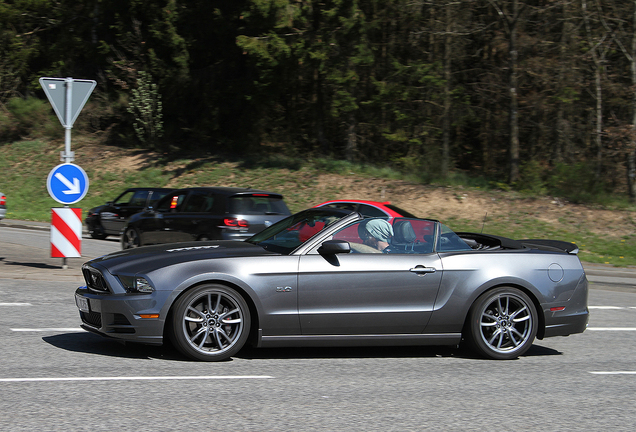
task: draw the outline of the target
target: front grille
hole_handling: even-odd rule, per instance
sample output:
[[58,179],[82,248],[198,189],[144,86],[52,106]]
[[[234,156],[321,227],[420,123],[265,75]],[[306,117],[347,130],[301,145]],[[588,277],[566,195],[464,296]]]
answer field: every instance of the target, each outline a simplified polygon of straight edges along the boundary
[[98,271],[92,268],[87,266],[82,266],[82,272],[87,285],[88,289],[95,291],[104,292],[108,292],[108,288],[105,280],[102,274]]
[[90,312],[88,313],[80,311],[80,315],[83,322],[93,327],[100,328],[102,327],[102,322],[101,313],[95,312]]

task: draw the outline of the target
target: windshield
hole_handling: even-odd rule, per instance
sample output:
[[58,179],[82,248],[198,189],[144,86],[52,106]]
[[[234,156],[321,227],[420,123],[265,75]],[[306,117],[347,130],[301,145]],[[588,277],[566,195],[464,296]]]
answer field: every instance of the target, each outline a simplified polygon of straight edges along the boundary
[[333,209],[323,208],[305,210],[284,219],[246,240],[247,242],[258,245],[268,250],[284,254],[289,254],[302,244],[321,231],[351,213],[351,212]]

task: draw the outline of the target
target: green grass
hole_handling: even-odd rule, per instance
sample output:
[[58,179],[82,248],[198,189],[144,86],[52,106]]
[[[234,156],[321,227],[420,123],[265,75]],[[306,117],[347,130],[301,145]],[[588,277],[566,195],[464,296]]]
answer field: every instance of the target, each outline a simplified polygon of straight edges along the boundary
[[[304,160],[277,154],[242,160],[230,160],[217,157],[153,161],[143,164],[142,170],[121,165],[117,157],[108,158],[106,153],[99,155],[89,155],[81,142],[73,145],[77,163],[86,171],[90,181],[89,191],[84,199],[75,205],[84,211],[113,199],[126,188],[135,186],[178,187],[219,185],[249,187],[282,192],[291,211],[295,212],[335,197],[346,190],[337,181],[318,187],[318,173],[327,173],[351,180],[355,184],[362,184],[370,178],[397,179],[417,183],[417,179],[411,176],[404,176],[395,170],[326,159]],[[421,215],[428,217],[440,217],[446,225],[457,231],[482,231],[489,233],[518,239],[527,238],[548,238],[574,242],[579,246],[581,259],[588,262],[612,264],[618,266],[636,266],[636,229],[629,229],[627,233],[608,225],[606,236],[593,232],[587,222],[566,211],[557,225],[540,221],[538,212],[519,212],[502,215],[461,219],[445,218],[435,215]],[[0,145],[0,190],[8,196],[7,219],[50,221],[52,208],[62,206],[50,197],[46,188],[47,174],[60,162],[60,153],[64,144],[33,140]],[[488,182],[475,179],[462,179],[462,175],[453,175],[446,186],[461,186],[461,192],[488,190]],[[609,200],[606,207],[623,210],[628,224],[636,228],[633,206],[621,199]]]

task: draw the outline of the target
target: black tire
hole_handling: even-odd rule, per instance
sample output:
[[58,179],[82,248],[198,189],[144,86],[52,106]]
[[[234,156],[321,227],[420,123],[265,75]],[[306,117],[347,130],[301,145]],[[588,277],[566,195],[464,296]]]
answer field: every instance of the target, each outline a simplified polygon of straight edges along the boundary
[[92,238],[102,240],[107,238],[107,234],[104,233],[103,227],[99,224],[89,227],[89,232]]
[[122,249],[127,249],[139,247],[143,245],[141,241],[140,233],[136,228],[132,227],[127,227],[122,236],[121,243],[122,241]]
[[503,287],[494,289],[483,294],[475,301],[469,313],[465,337],[475,351],[486,358],[504,360],[514,359],[525,353],[531,346],[536,336],[538,325],[538,315],[533,302],[525,293],[518,289],[510,287]]
[[244,345],[249,335],[251,320],[249,308],[243,297],[234,290],[226,286],[215,284],[207,284],[193,288],[187,292],[176,301],[171,316],[169,326],[169,336],[174,347],[183,354],[192,359],[206,361],[220,361],[228,359],[239,351]]

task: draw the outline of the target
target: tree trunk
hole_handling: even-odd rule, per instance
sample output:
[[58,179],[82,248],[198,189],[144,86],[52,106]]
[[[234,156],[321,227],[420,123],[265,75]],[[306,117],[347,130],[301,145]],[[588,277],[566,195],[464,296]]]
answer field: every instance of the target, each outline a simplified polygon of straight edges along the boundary
[[352,112],[349,116],[349,121],[347,129],[347,142],[345,151],[346,159],[351,162],[355,161],[357,154],[357,130],[354,113]]
[[451,2],[448,2],[446,6],[446,32],[444,44],[444,76],[445,80],[444,87],[444,106],[442,128],[443,128],[442,137],[442,164],[441,171],[442,179],[447,177],[450,165],[450,131],[451,91],[451,61],[452,39],[451,35],[453,14]]
[[629,198],[631,203],[636,203],[636,0],[633,1],[634,7],[633,11],[631,56],[630,61],[633,94],[632,95],[632,122],[631,149],[628,149],[627,162],[627,181]]
[[517,74],[517,27],[519,8],[519,4],[518,0],[512,0],[513,10],[512,19],[510,23],[509,48],[509,82],[510,104],[510,176],[509,180],[511,184],[519,180],[519,153],[520,149],[519,138],[518,115]]

